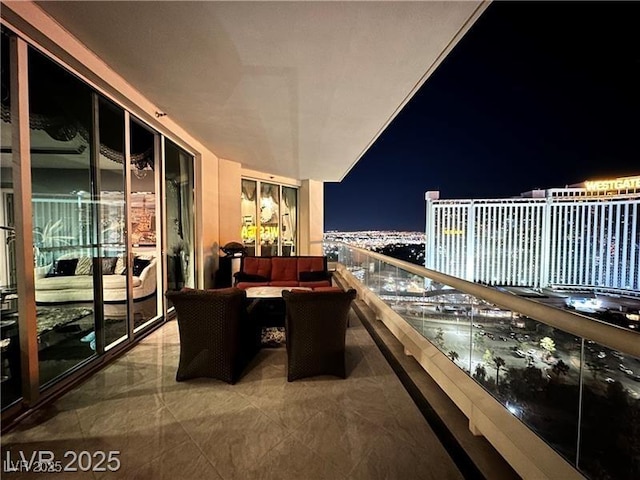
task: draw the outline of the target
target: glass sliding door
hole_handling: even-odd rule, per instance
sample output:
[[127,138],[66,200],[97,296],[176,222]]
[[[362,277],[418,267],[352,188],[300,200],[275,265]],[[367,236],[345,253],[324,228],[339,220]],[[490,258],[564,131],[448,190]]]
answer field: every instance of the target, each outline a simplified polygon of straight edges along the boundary
[[280,202],[279,187],[278,185],[267,183],[261,183],[260,194],[260,226],[259,230],[260,242],[260,256],[278,256],[279,240]]
[[3,30],[1,34],[0,52],[1,72],[1,105],[0,144],[1,148],[0,161],[0,241],[2,245],[0,252],[0,390],[1,405],[3,409],[21,398],[21,368],[19,344],[18,319],[16,260],[16,238],[13,203],[12,136],[12,128],[10,86],[10,61],[9,34]]
[[[112,274],[103,271],[102,284],[104,345],[109,349],[128,338],[128,278],[127,272],[128,264],[126,232],[127,213],[125,193],[126,189],[125,168],[125,148],[124,111],[102,97],[99,101],[98,116],[99,153],[98,168],[100,194],[99,199],[99,239],[103,263]],[[114,258],[115,263],[111,269]]]
[[159,206],[158,186],[159,178],[159,153],[157,148],[159,136],[131,118],[129,123],[130,133],[130,201],[129,205],[130,225],[130,239],[133,256],[131,267],[127,274],[131,280],[133,288],[133,305],[134,327],[140,329],[158,318],[162,311],[162,299],[159,293],[158,283],[160,269],[158,268],[159,250],[158,218]]
[[186,287],[194,288],[195,284],[194,229],[194,194],[193,189],[194,183],[193,156],[189,154],[169,140],[165,139],[165,161],[164,176],[166,224],[167,272],[168,290],[176,290]]
[[242,179],[241,188],[241,209],[242,221],[241,240],[249,256],[256,256],[256,241],[258,220],[257,215],[257,182],[253,180]]
[[290,187],[282,186],[281,221],[281,236],[282,250],[281,254],[284,256],[290,256],[297,255],[297,189]]
[[298,201],[296,188],[242,178],[241,201],[242,227],[241,238],[248,256],[292,256],[297,255],[297,225]]
[[[31,46],[26,49],[28,73],[23,91],[28,95],[28,132],[30,147],[27,158],[17,158],[13,140],[11,102],[12,72],[10,32],[2,26],[1,36],[0,197],[0,305],[0,359],[1,409],[14,406],[26,390],[38,400],[32,387],[40,385],[42,399],[54,391],[50,387],[95,365],[105,351],[134,341],[162,321],[164,308],[161,246],[166,244],[172,261],[171,287],[195,286],[194,157],[168,140],[163,150],[160,134],[136,119],[121,107],[101,96],[80,79]],[[33,290],[35,298],[36,329],[27,324],[31,342],[37,342],[37,349],[20,350],[19,332],[20,314],[16,286],[32,289],[29,279],[18,278],[16,254],[24,247],[33,251]],[[18,160],[31,174],[31,214],[14,212],[13,167]],[[31,217],[33,244],[17,237],[15,226],[26,222],[26,215]],[[31,362],[37,362],[38,370],[23,382],[22,373]],[[170,224],[163,222],[165,211]]]
[[40,384],[45,384],[95,355],[94,314],[94,290],[100,279],[100,268],[95,269],[93,259],[96,255],[97,236],[96,221],[92,200],[93,111],[92,92],[86,85],[31,48],[29,52],[29,92],[33,226],[33,247],[35,262],[35,294],[37,306],[37,326],[39,358]]

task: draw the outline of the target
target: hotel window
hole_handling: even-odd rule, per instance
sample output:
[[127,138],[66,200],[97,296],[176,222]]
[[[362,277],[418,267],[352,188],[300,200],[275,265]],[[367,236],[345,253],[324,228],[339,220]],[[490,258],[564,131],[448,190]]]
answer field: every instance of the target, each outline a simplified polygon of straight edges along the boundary
[[296,255],[297,249],[297,188],[246,179],[242,179],[241,204],[242,225],[241,236],[242,242],[250,256],[289,256]]

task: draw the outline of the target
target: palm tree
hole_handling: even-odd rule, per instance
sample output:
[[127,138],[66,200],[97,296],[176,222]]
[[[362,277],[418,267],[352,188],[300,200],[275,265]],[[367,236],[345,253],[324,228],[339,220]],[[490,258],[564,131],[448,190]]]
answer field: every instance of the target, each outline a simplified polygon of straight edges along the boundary
[[555,343],[549,336],[542,338],[540,341],[540,347],[545,350],[545,357],[547,360],[556,349],[555,344]]
[[454,363],[459,358],[459,354],[456,352],[452,350],[448,352],[448,355]]
[[499,374],[500,368],[501,368],[505,366],[505,360],[501,357],[494,357],[493,360],[494,366],[496,369],[496,389],[498,388],[499,384]]
[[438,346],[442,349],[444,349],[444,344],[445,346],[444,339],[444,332],[442,328],[438,328],[436,332],[436,334],[434,340],[437,346]]
[[486,375],[486,371],[485,367],[481,364],[477,364],[475,370],[474,377],[477,380],[481,383],[485,382]]
[[570,368],[563,360],[558,360],[558,362],[557,363],[553,365],[552,370],[553,374],[557,377],[561,375],[567,375]]
[[488,364],[492,362],[494,356],[493,351],[489,350],[491,349],[486,349],[484,354],[482,358],[484,363]]

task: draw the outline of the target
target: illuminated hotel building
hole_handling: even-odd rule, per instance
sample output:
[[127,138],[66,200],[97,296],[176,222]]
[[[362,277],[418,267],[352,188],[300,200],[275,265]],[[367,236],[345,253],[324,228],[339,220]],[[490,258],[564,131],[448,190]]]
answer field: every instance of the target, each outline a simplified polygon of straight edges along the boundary
[[491,199],[451,200],[439,199],[439,191],[426,192],[426,244],[425,267],[475,282],[493,285],[566,288],[575,288],[636,295],[640,295],[640,176],[601,181],[587,182],[567,187],[527,192],[516,198]]

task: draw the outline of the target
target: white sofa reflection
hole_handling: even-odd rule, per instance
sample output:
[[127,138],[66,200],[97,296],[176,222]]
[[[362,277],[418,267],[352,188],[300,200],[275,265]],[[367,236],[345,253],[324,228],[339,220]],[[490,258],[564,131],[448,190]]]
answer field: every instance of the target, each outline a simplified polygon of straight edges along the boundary
[[[94,295],[93,275],[90,266],[92,261],[90,257],[75,257],[71,254],[67,254],[53,264],[36,268],[35,273],[35,296],[37,305],[52,305],[86,303],[93,303]],[[122,260],[115,257],[103,258],[103,301],[105,305],[105,317],[114,316],[123,316],[126,312],[127,288],[126,281],[127,277]],[[140,302],[154,296],[157,288],[156,266],[157,262],[155,256],[145,255],[134,256],[132,281],[133,295],[134,302]]]

